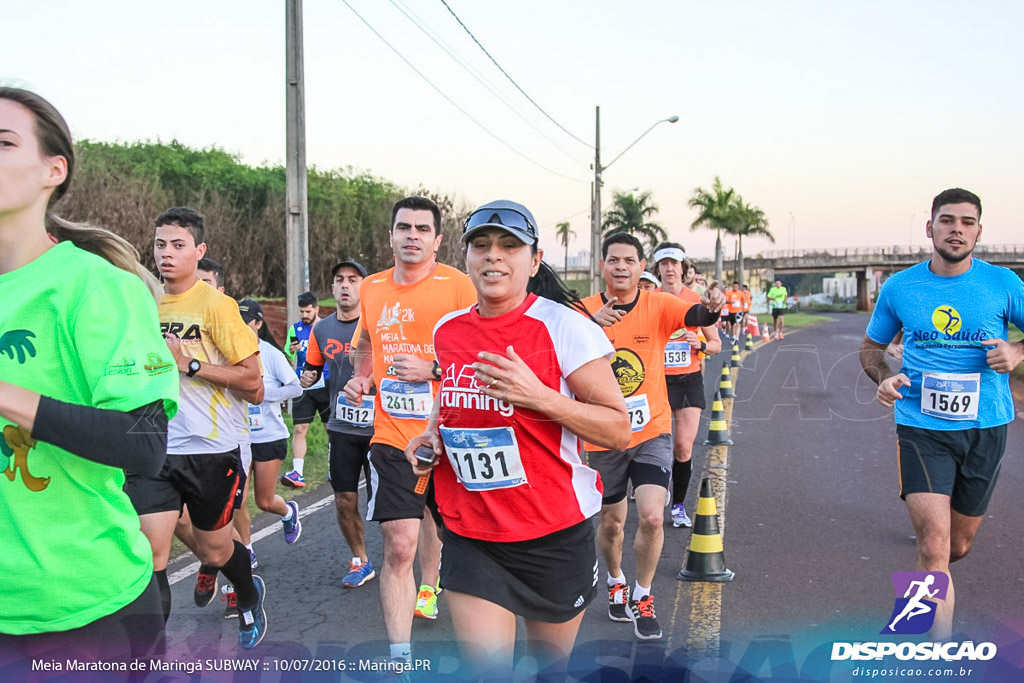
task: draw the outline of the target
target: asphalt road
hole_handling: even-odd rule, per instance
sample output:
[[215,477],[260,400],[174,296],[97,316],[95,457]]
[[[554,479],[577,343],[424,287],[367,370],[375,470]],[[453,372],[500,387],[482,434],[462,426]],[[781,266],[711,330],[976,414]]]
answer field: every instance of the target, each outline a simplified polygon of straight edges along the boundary
[[[850,680],[850,661],[832,667],[826,650],[835,640],[876,640],[893,606],[889,572],[914,569],[914,542],[904,506],[897,496],[895,441],[891,412],[874,403],[874,385],[862,374],[856,354],[868,318],[850,314],[830,323],[798,330],[747,355],[736,375],[737,398],[731,403],[731,448],[703,447],[710,410],[705,412],[698,440],[689,509],[694,508],[702,470],[715,477],[727,564],[737,575],[729,584],[685,583],[674,578],[685,559],[691,532],[666,525],[666,541],[653,591],[665,637],[660,641],[637,642],[630,625],[610,622],[602,595],[586,611],[570,669],[583,680],[790,680],[800,674],[815,680]],[[277,522],[264,515],[255,520],[258,571],[268,586],[269,635],[257,649],[245,653],[236,644],[237,621],[223,619],[223,602],[202,609],[193,605],[194,559],[186,555],[170,564],[174,605],[168,626],[170,650],[166,659],[180,669],[151,680],[186,680],[189,665],[252,661],[260,680],[377,680],[381,673],[364,669],[385,658],[387,648],[376,580],[352,591],[340,587],[350,556],[336,524],[329,487],[302,494],[303,532],[298,544],[286,546]],[[972,554],[953,568],[958,601],[954,630],[975,641],[991,640],[1000,646],[1000,662],[1024,671],[1024,532],[1017,498],[1024,484],[1020,422],[1012,424],[1001,479]],[[440,619],[414,622],[413,657],[427,660],[414,680],[447,680],[457,674],[458,660],[442,593]],[[383,544],[376,524],[366,524],[369,558],[379,567]],[[254,674],[235,674],[202,668],[203,680],[254,680]],[[726,352],[709,363],[707,392],[712,396]],[[629,541],[624,561],[627,579],[635,580]],[[996,680],[981,670],[970,680]],[[627,534],[635,530],[635,514],[631,512]],[[708,469],[718,459],[727,466]]]

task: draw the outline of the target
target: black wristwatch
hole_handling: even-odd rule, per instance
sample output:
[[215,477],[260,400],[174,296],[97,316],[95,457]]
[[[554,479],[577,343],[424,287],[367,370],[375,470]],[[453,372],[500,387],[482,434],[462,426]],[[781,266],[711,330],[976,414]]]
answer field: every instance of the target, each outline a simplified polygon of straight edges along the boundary
[[700,352],[705,353],[706,353],[707,346],[706,342],[702,341],[700,347]]
[[186,371],[186,376],[191,378],[201,369],[201,365],[200,361],[196,359],[193,359],[189,361],[187,373]]
[[439,362],[435,360],[433,364],[432,374],[435,381],[440,381],[442,378],[442,371]]

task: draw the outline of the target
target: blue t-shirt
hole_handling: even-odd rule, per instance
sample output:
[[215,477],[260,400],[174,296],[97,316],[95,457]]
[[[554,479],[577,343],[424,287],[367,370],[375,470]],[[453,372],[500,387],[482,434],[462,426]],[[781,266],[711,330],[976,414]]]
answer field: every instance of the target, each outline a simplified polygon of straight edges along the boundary
[[[883,285],[866,332],[870,339],[880,344],[888,344],[902,328],[904,332],[903,372],[912,384],[902,390],[905,398],[895,403],[894,415],[897,424],[941,431],[994,427],[1012,422],[1014,414],[1008,374],[994,372],[987,365],[986,354],[990,347],[981,344],[979,340],[996,338],[1007,339],[1008,321],[1024,329],[1024,283],[1013,271],[973,258],[971,267],[966,273],[951,277],[939,276],[930,271],[928,261],[892,275]],[[976,419],[958,419],[976,412]]]
[[[292,336],[300,342],[299,347],[295,353],[296,361],[295,372],[300,378],[305,365],[305,359],[308,346],[309,337],[317,321],[312,325],[307,325],[300,321],[292,324]],[[324,383],[329,380],[329,371],[326,365],[323,368],[321,380],[316,383],[318,387],[324,386]]]

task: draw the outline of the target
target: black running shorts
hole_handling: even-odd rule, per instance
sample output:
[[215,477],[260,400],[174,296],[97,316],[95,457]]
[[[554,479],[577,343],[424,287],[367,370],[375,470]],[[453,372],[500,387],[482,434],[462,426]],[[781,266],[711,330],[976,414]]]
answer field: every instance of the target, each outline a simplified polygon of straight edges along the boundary
[[427,499],[427,493],[417,494],[415,490],[419,477],[413,472],[412,466],[405,458],[404,451],[385,444],[375,443],[371,445],[369,460],[371,475],[370,487],[372,491],[368,503],[367,520],[381,522],[399,519],[422,519]]
[[493,542],[463,537],[444,527],[440,571],[440,584],[443,589],[471,595],[498,605],[526,619],[550,623],[562,623],[570,620],[580,613],[595,596],[598,573],[593,524],[589,519],[573,526],[536,539],[517,542]]
[[330,418],[330,391],[326,386],[315,389],[306,389],[299,398],[294,400],[292,406],[293,424],[311,424],[314,420],[315,416],[319,414],[322,424],[326,425]]
[[254,462],[270,462],[276,460],[282,461],[286,458],[287,452],[287,438],[274,441],[262,443],[253,442],[251,445],[252,453],[252,458]]
[[978,517],[985,514],[999,473],[1007,437],[1007,425],[983,429],[970,429],[950,431],[938,431],[897,425],[900,492],[901,499],[909,493],[936,493],[949,496],[952,509],[966,516]]
[[[352,492],[358,492],[360,474],[364,469],[368,469],[368,454],[370,450],[370,436],[355,435],[328,430],[328,446],[329,480],[335,493]],[[369,488],[370,476],[366,481]]]
[[669,401],[672,410],[679,410],[685,408],[697,408],[703,410],[706,406],[706,400],[702,372],[698,371],[683,375],[666,375],[666,383]]
[[192,525],[203,531],[212,531],[222,528],[231,522],[236,494],[241,487],[239,450],[237,448],[227,453],[213,454],[168,455],[161,471],[156,477],[147,477],[133,473],[126,473],[125,491],[139,515],[171,511],[181,512],[183,504],[188,505]]

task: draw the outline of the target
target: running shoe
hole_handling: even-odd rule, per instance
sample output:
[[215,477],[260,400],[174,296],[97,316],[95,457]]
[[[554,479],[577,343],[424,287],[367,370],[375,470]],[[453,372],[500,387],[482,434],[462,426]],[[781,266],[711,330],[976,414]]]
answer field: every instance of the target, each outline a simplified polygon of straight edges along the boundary
[[295,488],[303,488],[306,484],[303,476],[296,471],[293,470],[281,476],[281,483],[288,487]]
[[357,564],[355,557],[350,563],[350,571],[343,579],[343,587],[348,588],[353,588],[358,587],[375,577],[375,572],[369,559],[364,563]]
[[260,643],[266,634],[267,628],[267,617],[264,609],[265,585],[261,577],[253,574],[252,579],[257,592],[257,602],[246,610],[239,609],[239,628],[238,637],[239,645],[245,649],[251,649]]
[[636,637],[643,640],[654,639],[660,639],[662,635],[662,630],[656,618],[653,603],[653,596],[649,595],[638,601],[629,600],[629,616],[634,625],[634,630]]
[[252,570],[258,568],[258,562],[255,553],[253,549],[247,548],[250,558],[250,564]]
[[196,605],[200,607],[204,607],[210,604],[216,595],[218,581],[217,577],[218,569],[212,566],[201,564],[199,570],[194,590],[194,600]]
[[618,622],[627,622],[631,621],[627,608],[629,601],[630,590],[627,584],[623,583],[617,583],[609,588],[609,604],[608,613],[610,620]]
[[686,512],[684,503],[679,503],[672,506],[671,517],[673,526],[677,528],[680,527],[692,527],[692,523]]
[[233,586],[230,584],[225,584],[221,590],[222,594],[220,600],[226,603],[224,618],[229,619],[238,618],[237,601],[237,596]]
[[301,534],[301,522],[299,519],[299,505],[293,501],[288,501],[286,504],[289,509],[291,514],[290,518],[281,520],[283,527],[286,543],[291,544],[295,543],[299,538]]
[[435,620],[438,616],[437,593],[436,589],[429,585],[421,585],[419,591],[416,604],[414,611],[414,617],[431,620]]

